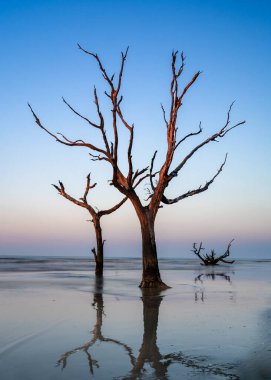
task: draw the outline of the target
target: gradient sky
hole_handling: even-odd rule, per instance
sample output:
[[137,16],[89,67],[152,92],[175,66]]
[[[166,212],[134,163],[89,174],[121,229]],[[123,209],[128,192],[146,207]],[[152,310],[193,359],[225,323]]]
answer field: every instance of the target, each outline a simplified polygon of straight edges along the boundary
[[[124,76],[123,95],[123,110],[136,129],[134,158],[138,167],[147,166],[154,151],[158,149],[157,164],[162,162],[165,145],[165,131],[160,106],[161,101],[167,109],[169,101],[170,61],[172,49],[184,50],[186,57],[186,68],[182,82],[186,83],[198,69],[202,74],[185,99],[179,119],[179,137],[195,130],[201,120],[204,132],[176,153],[175,164],[197,143],[223,126],[229,104],[236,99],[232,115],[232,121],[247,120],[246,125],[229,133],[219,144],[210,145],[199,152],[169,188],[167,194],[174,196],[205,183],[215,172],[228,152],[228,160],[223,172],[207,192],[160,210],[156,227],[159,256],[186,257],[193,241],[203,241],[206,248],[222,249],[234,237],[235,254],[240,257],[270,257],[271,204],[270,199],[271,178],[270,129],[271,1],[214,0],[120,1],[46,0],[0,1],[1,56],[0,65],[1,90],[0,137],[1,189],[0,206],[1,210],[0,255],[88,255],[90,246],[94,244],[92,226],[85,221],[90,218],[85,211],[61,198],[51,185],[61,179],[70,193],[79,197],[83,194],[86,174],[91,171],[93,179],[98,185],[88,198],[99,208],[110,206],[121,196],[106,183],[112,171],[102,163],[92,163],[85,149],[65,147],[57,143],[36,126],[27,106],[27,101],[31,104],[45,125],[54,132],[60,131],[73,138],[84,138],[97,142],[96,131],[89,129],[67,109],[61,100],[62,95],[79,110],[90,117],[96,114],[91,97],[94,83],[97,87],[102,109],[109,122],[108,103],[103,96],[105,85],[94,61],[77,49],[76,42],[99,54],[110,73],[117,71],[121,52],[129,45],[130,49]],[[139,224],[131,206],[127,203],[118,213],[104,218],[103,222],[107,256],[140,256]],[[121,131],[122,150],[125,154],[126,130]],[[143,187],[141,192],[144,199],[145,192]]]

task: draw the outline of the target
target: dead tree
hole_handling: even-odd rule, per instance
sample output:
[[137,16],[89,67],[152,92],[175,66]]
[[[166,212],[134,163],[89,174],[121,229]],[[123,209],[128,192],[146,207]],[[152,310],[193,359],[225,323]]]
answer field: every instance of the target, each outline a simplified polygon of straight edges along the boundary
[[[179,82],[185,66],[185,58],[182,52],[180,56],[181,62],[177,64],[178,51],[173,51],[171,61],[172,77],[170,85],[170,108],[167,116],[165,108],[161,105],[166,131],[167,147],[162,164],[158,171],[154,171],[154,166],[157,150],[153,155],[149,166],[139,169],[134,168],[132,153],[134,138],[134,124],[128,122],[122,111],[123,97],[121,93],[121,88],[124,68],[128,51],[121,54],[121,61],[119,73],[111,76],[105,68],[98,54],[85,50],[78,44],[79,49],[95,60],[104,79],[109,89],[105,94],[111,102],[113,141],[108,140],[105,129],[105,123],[98,99],[96,88],[94,88],[94,98],[99,122],[93,122],[73,108],[65,99],[64,102],[74,113],[100,132],[103,140],[103,147],[81,140],[72,140],[61,134],[56,135],[45,128],[38,117],[30,107],[37,124],[58,142],[65,145],[75,147],[84,147],[90,150],[92,159],[106,161],[112,168],[112,184],[124,195],[129,198],[135,209],[140,223],[142,236],[142,249],[143,273],[140,288],[164,288],[168,286],[162,282],[159,269],[154,226],[157,213],[162,204],[172,204],[207,190],[221,172],[226,162],[227,155],[217,171],[204,185],[180,195],[172,199],[167,198],[164,193],[170,183],[197,152],[211,142],[217,142],[233,129],[245,123],[245,121],[230,125],[230,116],[233,102],[228,111],[226,121],[217,131],[197,145],[183,158],[179,162],[177,166],[172,169],[171,167],[176,150],[187,140],[202,132],[201,122],[198,130],[188,134],[177,140],[177,117],[184,100],[185,96],[190,88],[196,81],[200,74],[200,70],[196,73],[186,86],[180,89]],[[129,136],[127,151],[128,174],[121,170],[119,159],[119,128],[121,123],[127,129]],[[137,194],[136,189],[141,182],[148,178],[150,182],[148,202],[145,206]],[[159,178],[155,181],[157,174]]]
[[58,190],[59,194],[73,203],[77,205],[86,209],[90,214],[92,218],[91,221],[93,224],[95,230],[96,242],[96,249],[95,247],[91,250],[94,256],[95,264],[95,272],[96,276],[103,276],[104,246],[105,240],[103,240],[101,224],[101,220],[102,216],[111,214],[124,204],[127,199],[128,198],[124,198],[118,203],[114,206],[106,210],[96,211],[95,208],[88,203],[87,198],[90,189],[94,188],[97,184],[95,183],[91,185],[90,174],[88,174],[87,178],[85,191],[83,197],[78,200],[71,196],[67,193],[63,184],[60,180],[59,182],[59,186],[52,184]]
[[202,262],[201,265],[212,266],[216,265],[220,262],[231,264],[233,264],[235,260],[226,260],[227,256],[228,258],[230,254],[230,249],[231,245],[234,240],[233,238],[229,243],[225,252],[225,253],[217,257],[217,256],[214,250],[213,250],[208,254],[204,254],[200,252],[206,248],[202,248],[202,241],[200,244],[198,249],[197,247],[197,243],[193,243],[193,249],[191,250],[194,254],[198,256]]

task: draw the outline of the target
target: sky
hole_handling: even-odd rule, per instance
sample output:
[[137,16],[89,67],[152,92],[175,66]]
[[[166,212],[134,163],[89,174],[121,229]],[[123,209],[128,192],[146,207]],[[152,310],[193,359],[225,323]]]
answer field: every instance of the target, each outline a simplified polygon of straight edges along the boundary
[[[90,172],[93,180],[98,183],[89,196],[89,202],[101,210],[122,199],[117,190],[108,185],[112,170],[103,162],[92,162],[86,149],[66,147],[57,143],[36,125],[27,106],[29,101],[46,127],[55,133],[62,132],[72,138],[84,138],[99,144],[99,136],[66,108],[61,99],[62,95],[80,112],[95,120],[96,115],[92,96],[93,86],[96,86],[110,137],[110,106],[104,94],[106,86],[94,61],[76,47],[78,42],[88,50],[98,53],[109,73],[118,72],[121,51],[130,46],[123,81],[123,110],[128,120],[135,124],[134,162],[136,167],[141,168],[148,165],[153,153],[157,149],[157,170],[165,155],[166,137],[160,103],[168,110],[172,49],[184,51],[186,63],[181,85],[185,85],[199,69],[202,73],[185,98],[178,120],[179,137],[196,130],[201,120],[204,133],[191,140],[175,153],[174,165],[178,163],[196,144],[222,127],[230,104],[235,100],[231,118],[232,122],[246,120],[246,124],[234,130],[218,143],[210,144],[195,155],[180,175],[172,182],[166,194],[170,197],[177,196],[202,184],[212,177],[228,152],[228,160],[222,172],[208,191],[173,205],[160,208],[156,223],[156,236],[159,257],[190,257],[193,242],[202,242],[206,249],[215,248],[218,252],[223,251],[229,241],[234,238],[232,253],[239,257],[271,258],[270,249],[271,204],[270,199],[271,176],[270,129],[271,1],[213,0],[100,1],[84,0],[42,0],[0,1],[1,58],[0,63],[1,104],[0,123],[0,168],[1,172],[0,205],[0,255],[88,255],[95,242],[93,229],[86,211],[61,198],[51,185],[61,179],[69,193],[78,198],[83,195],[86,175]],[[128,201],[120,210],[102,220],[107,256],[140,257],[140,232],[138,220]],[[125,160],[128,138],[125,128],[120,128],[120,155],[123,159],[123,169],[127,167]],[[138,189],[142,199],[146,198],[146,187]]]

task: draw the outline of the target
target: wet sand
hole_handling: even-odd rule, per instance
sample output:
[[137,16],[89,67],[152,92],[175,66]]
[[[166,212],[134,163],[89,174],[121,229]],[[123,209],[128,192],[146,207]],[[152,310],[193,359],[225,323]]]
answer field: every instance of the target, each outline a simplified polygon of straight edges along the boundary
[[140,260],[107,260],[104,281],[96,281],[89,260],[39,259],[0,259],[0,380],[117,379],[209,379],[271,379],[271,261],[238,261],[232,265],[221,265],[211,268],[202,267],[196,260],[161,260],[162,279],[173,288],[160,292],[142,292],[138,287],[140,280]]

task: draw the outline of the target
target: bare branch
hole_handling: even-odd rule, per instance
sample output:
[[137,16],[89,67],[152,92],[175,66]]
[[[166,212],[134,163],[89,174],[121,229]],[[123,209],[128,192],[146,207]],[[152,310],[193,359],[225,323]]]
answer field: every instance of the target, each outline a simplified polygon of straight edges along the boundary
[[87,197],[90,189],[94,188],[97,184],[95,182],[92,186],[90,183],[90,174],[87,174],[87,179],[85,191],[83,197],[78,200],[71,196],[65,191],[65,187],[61,181],[59,181],[59,186],[53,184],[54,187],[58,190],[59,194],[73,203],[79,206],[87,209],[93,218],[96,217],[98,213],[95,210],[87,201]]
[[117,210],[126,202],[128,198],[126,197],[124,198],[118,203],[114,206],[108,209],[104,210],[98,212],[98,213],[101,218],[102,216],[110,214]]
[[58,137],[45,128],[41,123],[39,119],[33,110],[30,104],[28,102],[28,107],[29,107],[35,119],[36,124],[41,128],[44,130],[50,135],[56,139],[56,141],[59,141]]
[[110,100],[111,98],[111,96],[106,92],[108,91],[104,91],[104,93]]
[[133,124],[131,125],[126,121],[123,115],[120,107],[120,103],[122,102],[123,97],[121,97],[117,104],[117,113],[119,117],[124,125],[129,131],[130,132],[130,136],[128,148],[127,153],[128,163],[129,167],[127,179],[128,184],[131,186],[132,181],[133,169],[132,156],[132,152],[134,133],[134,126]]
[[175,124],[178,110],[182,103],[182,100],[184,96],[188,90],[193,84],[197,79],[200,73],[201,72],[197,72],[192,79],[187,85],[179,96],[178,91],[178,80],[183,71],[185,64],[185,57],[182,51],[181,56],[181,63],[180,67],[176,71],[176,63],[178,52],[179,51],[173,51],[172,56],[172,79],[170,88],[171,96],[171,102],[170,125],[173,121],[173,124]]
[[118,115],[120,118],[122,122],[125,126],[130,132],[133,130],[133,124],[131,127],[128,123],[124,118],[121,110],[119,104],[121,103],[119,102],[117,106],[117,111]]
[[90,185],[90,172],[87,176],[87,180],[85,192],[83,198],[83,200],[86,204],[87,202],[87,197],[90,189],[94,188],[97,184],[97,183],[92,184],[94,185]]
[[195,190],[189,191],[182,195],[173,199],[169,199],[164,196],[163,197],[161,201],[166,204],[171,204],[176,203],[181,200],[188,197],[201,193],[207,190],[212,183],[213,183],[215,179],[221,172],[222,171],[227,159],[227,153],[224,160],[224,161],[220,167],[215,175],[208,181],[206,183],[203,187],[201,186]]
[[134,189],[144,180],[149,177],[149,174],[147,174],[142,177],[133,185]]
[[94,102],[96,106],[97,112],[99,116],[100,120],[100,127],[99,125],[102,135],[103,139],[106,149],[107,152],[110,157],[111,155],[108,141],[107,139],[105,130],[104,125],[104,120],[103,115],[100,109],[99,101],[96,89],[96,87],[94,87]]
[[60,187],[56,186],[58,185],[52,184],[53,188],[54,186],[56,190],[60,193],[61,191]]
[[134,128],[132,125],[132,129],[130,131],[130,135],[129,144],[127,152],[128,161],[129,169],[127,179],[127,181],[130,187],[132,184],[133,169],[132,154],[133,140],[134,134]]
[[[148,166],[146,167],[139,171],[140,170],[136,170],[136,171],[134,175],[132,180],[132,184],[134,184],[136,178],[137,178],[141,175],[145,173],[148,169],[149,168]],[[146,175],[149,176],[149,175],[150,174]]]
[[70,144],[76,144],[78,143],[87,144],[82,140],[81,139],[73,141],[67,138],[66,136],[59,132],[57,132],[57,135],[60,135],[63,139],[64,140]]
[[105,155],[106,157],[105,159],[109,161],[108,157],[108,153],[104,150],[95,146],[94,145],[89,143],[85,143],[83,140],[79,140],[73,141],[69,139],[62,134],[58,133],[61,137],[62,135],[63,140],[59,139],[59,137],[48,130],[44,127],[35,113],[32,108],[30,104],[28,102],[28,105],[35,119],[37,125],[42,129],[47,132],[50,136],[54,137],[56,141],[64,145],[70,146],[74,146],[85,147],[90,149],[101,153]]
[[165,110],[162,103],[161,102],[161,107],[163,114],[164,121],[166,125],[167,128],[168,126],[168,122],[166,118],[166,115]]
[[153,193],[148,187],[146,188],[145,189],[145,190],[147,194],[147,198],[145,199],[144,200],[144,201],[148,201],[153,195]]
[[193,250],[190,250],[193,252],[199,257],[202,262],[205,262],[204,256],[203,258],[200,253],[202,249],[203,250],[206,249],[202,247],[202,241],[199,246],[199,248],[197,248],[197,243],[193,243]]
[[[60,180],[59,183],[60,187],[59,187],[56,185],[52,184],[52,186],[53,186],[58,190],[59,194],[73,203],[79,206],[84,208],[89,209],[89,206],[92,209],[88,204],[83,201],[78,200],[66,193],[65,188],[62,182]],[[95,212],[95,210],[92,211]]]
[[107,159],[107,158],[100,155],[95,155],[90,153],[88,154],[92,157],[91,160],[94,161],[103,161],[101,160],[109,161],[109,159]]
[[100,126],[90,121],[87,117],[83,116],[72,107],[64,98],[63,96],[62,99],[63,101],[72,111],[73,112],[78,116],[86,121],[87,121],[87,123],[94,127],[98,129],[100,129]]
[[121,87],[121,83],[122,79],[123,71],[125,63],[129,48],[129,46],[128,46],[124,54],[123,52],[121,53],[122,59],[121,66],[119,75],[118,84],[116,91],[116,94],[118,94]]
[[227,258],[230,254],[230,249],[231,245],[234,240],[233,238],[229,243],[227,247],[227,249],[225,253],[219,257],[219,261],[221,261],[225,263],[230,263],[230,264],[234,263],[234,260],[225,260],[225,258]]
[[193,132],[188,134],[184,137],[176,144],[175,149],[176,150],[179,145],[183,143],[186,139],[192,136],[194,136],[200,134],[202,132],[201,121],[199,125],[199,130],[197,132]]
[[192,156],[201,148],[207,144],[213,141],[217,141],[217,138],[222,138],[231,130],[241,125],[245,124],[245,121],[238,122],[238,123],[234,125],[230,128],[228,128],[230,121],[229,116],[230,118],[230,113],[233,103],[232,103],[227,114],[227,119],[225,124],[219,131],[208,138],[194,148],[181,162],[169,175],[169,180],[170,180],[178,175],[178,173]]
[[[132,157],[132,152],[134,133],[134,124],[130,125],[126,120],[123,115],[121,110],[120,105],[123,99],[122,95],[116,105],[116,111],[120,119],[125,127],[129,130],[130,134],[129,143],[127,152],[127,156],[129,168],[128,172],[127,181],[129,185],[130,187],[132,183],[133,168]],[[112,102],[116,102],[113,99]],[[127,56],[127,51],[126,54]]]
[[156,150],[153,155],[151,162],[150,169],[150,182],[152,190],[155,191],[155,187],[153,181],[153,177],[154,177],[153,173],[153,169],[155,158],[156,158],[157,150]]
[[98,54],[95,54],[86,50],[79,45],[81,44],[77,44],[78,48],[87,54],[92,56],[93,57],[94,57],[98,64],[104,78],[108,83],[111,88],[111,91],[115,92],[114,91],[114,86],[112,81],[108,75],[104,67],[103,66],[99,57]]
[[197,79],[201,73],[199,70],[193,77],[191,80],[184,89],[181,95],[179,96],[178,100],[178,104],[180,107],[183,98],[186,93],[188,90],[194,83]]

